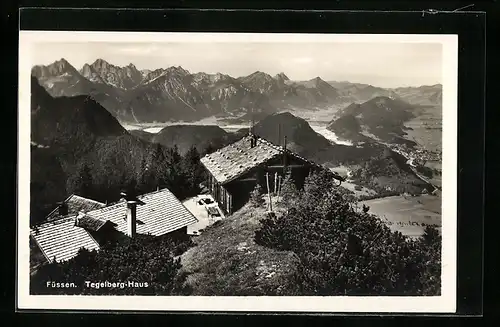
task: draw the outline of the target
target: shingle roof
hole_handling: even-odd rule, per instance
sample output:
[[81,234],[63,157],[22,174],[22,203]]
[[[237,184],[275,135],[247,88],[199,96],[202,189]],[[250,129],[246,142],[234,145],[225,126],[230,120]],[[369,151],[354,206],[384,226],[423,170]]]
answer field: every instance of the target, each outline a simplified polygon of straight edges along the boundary
[[241,175],[255,167],[272,159],[280,155],[280,150],[272,146],[268,143],[257,137],[257,143],[255,147],[251,148],[251,140],[252,136],[247,136],[236,142],[205,156],[201,160],[202,164],[208,169],[218,182],[225,183]]
[[[64,216],[65,217],[77,215],[80,212],[85,212],[105,207],[105,204],[91,199],[86,198],[73,194],[63,201],[63,203],[67,204],[68,208],[68,214]],[[60,205],[46,216],[46,220],[53,220],[58,219],[63,217],[63,216],[59,215],[59,209]]]
[[[240,140],[221,149],[213,153],[205,155],[200,162],[206,167],[219,183],[225,184],[239,177],[258,166],[283,154],[285,150],[282,146],[276,145],[262,138],[257,137],[257,145],[251,148],[251,142],[252,134],[244,137]],[[311,161],[286,149],[287,154],[303,161],[315,167],[322,168],[322,167]]]
[[50,263],[55,258],[58,262],[68,260],[76,256],[80,248],[84,248],[88,250],[97,250],[100,248],[97,242],[85,229],[75,226],[75,222],[76,216],[71,216],[43,223],[31,229],[30,234]]
[[[149,234],[155,236],[160,236],[197,222],[199,222],[190,211],[167,189],[164,189],[136,197],[145,203],[144,205],[138,205],[136,211],[137,225],[136,232],[139,234]],[[125,199],[118,202],[101,209],[94,210],[86,213],[87,216],[104,221],[108,220],[115,224],[115,228],[122,233],[127,233],[126,217],[127,205]]]
[[108,220],[98,219],[95,218],[85,214],[84,214],[80,216],[77,216],[75,224],[79,227],[92,231],[97,231],[101,228],[107,223],[111,223]]

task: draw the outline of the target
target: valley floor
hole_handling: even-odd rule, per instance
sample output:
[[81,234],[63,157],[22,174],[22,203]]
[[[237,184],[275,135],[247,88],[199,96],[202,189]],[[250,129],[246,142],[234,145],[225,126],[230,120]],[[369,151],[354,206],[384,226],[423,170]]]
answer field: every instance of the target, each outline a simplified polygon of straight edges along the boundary
[[394,231],[398,231],[405,235],[412,237],[417,237],[422,235],[426,225],[435,225],[441,231],[441,197],[430,195],[423,195],[419,196],[394,196],[369,200],[361,201],[360,205],[366,205],[370,207],[369,212],[378,216]]

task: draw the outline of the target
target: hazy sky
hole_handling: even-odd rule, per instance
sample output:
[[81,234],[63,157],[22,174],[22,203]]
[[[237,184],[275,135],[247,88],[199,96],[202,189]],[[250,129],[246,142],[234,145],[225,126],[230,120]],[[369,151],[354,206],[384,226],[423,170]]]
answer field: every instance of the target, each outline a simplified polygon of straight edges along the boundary
[[306,80],[318,76],[325,80],[347,81],[372,84],[383,87],[415,86],[442,83],[442,45],[438,43],[339,43],[163,43],[99,43],[95,42],[77,43],[63,43],[37,43],[32,52],[34,64],[49,64],[63,57],[79,70],[85,63],[91,63],[100,57],[113,65],[124,66],[132,63],[139,69],[154,69],[180,65],[191,72],[224,73],[236,77],[250,74],[256,71],[262,71],[272,75],[283,72],[292,80]]

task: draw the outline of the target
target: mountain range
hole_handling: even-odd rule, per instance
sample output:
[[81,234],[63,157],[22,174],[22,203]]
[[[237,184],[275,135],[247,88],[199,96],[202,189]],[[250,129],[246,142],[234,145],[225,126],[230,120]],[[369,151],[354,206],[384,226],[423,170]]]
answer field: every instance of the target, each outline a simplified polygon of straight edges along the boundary
[[[109,200],[112,195],[118,196],[121,188],[135,178],[144,178],[144,173],[157,162],[169,164],[176,156],[169,150],[175,145],[183,154],[195,145],[201,153],[207,147],[218,148],[233,142],[247,133],[249,129],[243,129],[235,133],[227,133],[218,126],[176,125],[166,127],[157,134],[149,134],[145,132],[129,132],[124,129],[115,117],[89,95],[65,96],[53,97],[39,84],[37,78],[32,77],[31,84],[31,209],[34,216],[42,217],[54,204],[81,187],[82,172],[88,171],[92,185],[100,185],[94,192],[98,200]],[[356,146],[348,146],[335,143],[316,133],[306,121],[287,112],[270,114],[252,127],[254,133],[277,144],[283,144],[283,137],[287,135],[287,148],[307,158],[327,166],[361,166],[373,159],[383,156],[384,160],[375,162],[377,167],[383,165],[383,169],[374,170],[373,176],[377,178],[377,171],[388,171],[400,177],[404,176],[406,185],[401,187],[419,188],[421,181],[406,168],[404,162],[396,162],[394,153],[382,145],[375,142]],[[357,114],[359,110],[353,107],[346,114]],[[156,155],[163,152],[163,159],[159,160]],[[379,184],[383,187],[384,180],[374,180]]]
[[55,97],[66,96],[87,95],[100,104],[121,122],[142,122],[193,121],[212,116],[250,120],[254,115],[262,117],[287,108],[311,109],[326,108],[331,105],[347,104],[368,100],[376,96],[407,99],[412,103],[429,104],[438,104],[441,100],[441,85],[418,88],[385,89],[363,84],[344,82],[327,82],[319,77],[306,81],[291,81],[285,73],[280,73],[274,76],[258,71],[246,76],[236,78],[225,74],[192,73],[179,66],[175,66],[153,70],[139,70],[132,64],[122,67],[114,65],[102,59],[98,59],[90,64],[85,64],[78,70],[63,58],[47,66],[37,65],[32,68],[32,73],[49,94]]

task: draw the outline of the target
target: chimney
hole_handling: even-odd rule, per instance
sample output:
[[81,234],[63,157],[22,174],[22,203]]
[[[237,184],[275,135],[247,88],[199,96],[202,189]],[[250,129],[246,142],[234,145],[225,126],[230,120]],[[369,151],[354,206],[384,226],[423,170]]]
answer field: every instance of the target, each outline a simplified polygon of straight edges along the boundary
[[127,224],[127,235],[132,238],[135,237],[136,233],[136,222],[137,218],[136,216],[137,202],[132,200],[128,200],[127,203],[127,214],[126,218]]
[[251,148],[254,148],[257,144],[257,136],[255,135],[251,135],[251,141],[250,139],[251,144]]
[[77,214],[75,221],[75,226],[79,226],[77,227],[81,226],[79,224],[80,219],[85,217],[85,213],[81,211]]
[[60,216],[64,216],[68,215],[68,204],[65,202],[61,202],[59,203],[58,212]]
[[121,192],[121,196],[126,200],[127,204],[126,220],[127,226],[127,235],[132,238],[135,237],[136,233],[136,223],[137,219],[136,212],[138,200],[124,192]]

